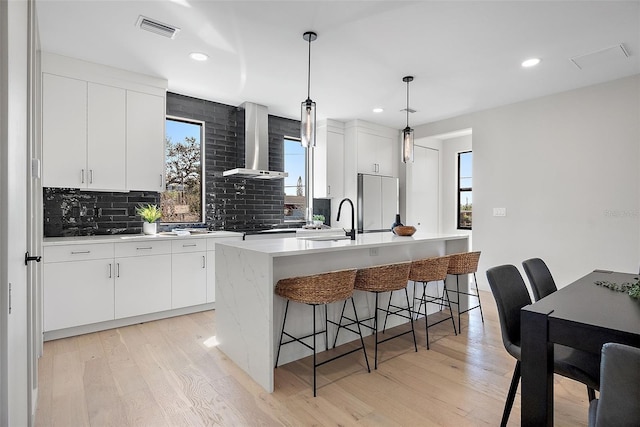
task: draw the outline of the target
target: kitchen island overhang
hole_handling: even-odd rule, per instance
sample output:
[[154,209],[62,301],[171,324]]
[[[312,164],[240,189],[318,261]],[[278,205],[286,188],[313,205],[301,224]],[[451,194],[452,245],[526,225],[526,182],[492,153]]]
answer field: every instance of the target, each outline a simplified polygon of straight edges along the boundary
[[[219,349],[269,392],[274,391],[274,367],[278,341],[284,312],[285,300],[274,295],[275,285],[279,279],[353,268],[361,268],[469,251],[468,235],[417,233],[409,237],[397,236],[389,232],[359,234],[356,240],[293,238],[216,243],[216,337]],[[311,307],[294,303],[289,310],[288,318],[298,329],[291,332],[309,333],[312,329]],[[310,355],[310,351],[301,346],[286,346],[281,349],[280,365]],[[354,292],[354,298],[359,315],[373,313],[373,297],[362,292]],[[329,305],[329,317],[338,318],[341,304]],[[338,345],[357,338],[349,334],[342,334]],[[329,328],[329,341],[336,332]],[[389,327],[395,326],[399,323],[390,323]]]

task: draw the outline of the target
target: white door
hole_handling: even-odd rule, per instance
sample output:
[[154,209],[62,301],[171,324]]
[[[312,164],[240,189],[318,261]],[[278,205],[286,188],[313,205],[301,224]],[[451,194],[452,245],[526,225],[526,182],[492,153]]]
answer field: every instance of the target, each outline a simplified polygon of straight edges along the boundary
[[25,267],[24,256],[27,249],[27,167],[28,127],[27,112],[30,107],[28,92],[28,51],[29,14],[33,1],[2,1],[0,5],[0,94],[0,181],[0,380],[0,425],[25,426],[30,424],[30,397],[28,351],[28,326],[27,271]]
[[408,191],[407,198],[407,216],[406,225],[413,225],[420,231],[430,233],[439,233],[439,178],[440,174],[439,169],[439,151],[434,149],[418,146],[416,145],[414,149],[414,162],[411,166],[410,174],[408,178],[407,187]]

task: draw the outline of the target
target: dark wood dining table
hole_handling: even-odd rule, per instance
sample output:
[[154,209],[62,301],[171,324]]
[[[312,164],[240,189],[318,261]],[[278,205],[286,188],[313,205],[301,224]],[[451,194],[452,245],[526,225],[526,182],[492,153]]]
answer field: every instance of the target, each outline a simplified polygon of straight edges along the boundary
[[597,284],[596,281],[620,284],[637,282],[639,275],[601,270],[595,270],[565,287],[532,304],[521,309],[521,348],[522,352],[521,389],[521,426],[552,426],[554,409],[553,400],[553,344],[557,343],[593,353],[600,354],[602,345],[608,342],[615,342],[640,347],[640,300],[632,298],[625,292],[619,292]]

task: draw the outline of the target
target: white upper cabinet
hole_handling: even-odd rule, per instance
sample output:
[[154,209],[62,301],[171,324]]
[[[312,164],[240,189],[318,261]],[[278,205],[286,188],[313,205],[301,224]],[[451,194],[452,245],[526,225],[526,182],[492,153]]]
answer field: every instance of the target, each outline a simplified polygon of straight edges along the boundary
[[317,133],[316,147],[314,149],[314,197],[342,198],[344,194],[344,123],[331,120],[327,120],[319,123]]
[[125,111],[126,93],[124,89],[93,83],[88,83],[88,104],[87,161],[87,176],[85,180],[89,189],[125,189],[125,158],[126,152]]
[[164,129],[165,112],[166,104],[165,97],[133,91],[127,91],[127,117],[126,121],[127,137],[127,160],[126,185],[128,190],[164,191],[165,138]]
[[42,126],[43,156],[42,185],[46,187],[59,187],[86,188],[87,150],[87,82],[76,79],[47,74],[43,74],[43,107]]
[[394,163],[393,159],[394,141],[392,137],[372,133],[362,130],[357,130],[357,151],[358,155],[357,172],[360,173],[385,175],[386,176],[397,176],[394,172]]
[[134,190],[163,191],[164,153],[164,123],[167,80],[165,80],[48,53],[42,53],[43,80],[42,101],[43,187],[64,187],[97,190],[125,191]]
[[355,184],[355,177],[357,173],[374,174],[397,177],[398,173],[399,149],[399,130],[360,120],[355,120],[345,124],[345,190]]

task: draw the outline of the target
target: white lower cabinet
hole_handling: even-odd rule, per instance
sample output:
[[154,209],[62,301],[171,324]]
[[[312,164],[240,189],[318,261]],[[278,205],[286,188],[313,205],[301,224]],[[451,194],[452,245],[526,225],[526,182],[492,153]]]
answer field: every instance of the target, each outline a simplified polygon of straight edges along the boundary
[[[44,246],[43,289],[43,320],[45,333],[52,332],[57,337],[73,335],[73,331],[60,331],[66,329],[188,307],[201,305],[215,301],[215,242],[243,239],[239,236],[212,238],[174,238],[167,240],[141,239],[104,243],[71,244]],[[110,325],[96,325],[97,330]]]
[[114,319],[114,285],[113,244],[88,244],[59,247],[44,247],[43,286],[43,318],[45,331],[67,328],[83,324],[90,324]]
[[53,263],[44,265],[44,274],[47,278],[43,291],[45,304],[44,309],[44,330],[54,330],[72,327],[82,324],[90,324],[114,319],[114,282],[112,270],[113,266],[111,260],[89,260],[84,261]]
[[188,240],[172,241],[172,267],[171,280],[172,284],[171,299],[171,304],[173,309],[202,304],[207,303],[207,276],[206,241],[202,239],[196,240]]
[[120,318],[157,312],[171,309],[171,241],[159,241],[153,242],[143,241],[139,242],[116,243],[115,248],[115,317]]

